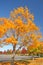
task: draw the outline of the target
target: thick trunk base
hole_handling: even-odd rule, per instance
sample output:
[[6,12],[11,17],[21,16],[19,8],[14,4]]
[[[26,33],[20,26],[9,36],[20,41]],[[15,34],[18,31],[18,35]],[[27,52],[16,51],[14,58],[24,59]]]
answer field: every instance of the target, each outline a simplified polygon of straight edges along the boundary
[[14,65],[14,56],[13,56],[11,61],[11,65]]
[[13,55],[11,63],[11,65],[16,65],[14,64],[15,60],[14,62],[15,53],[15,49],[16,45],[13,45]]

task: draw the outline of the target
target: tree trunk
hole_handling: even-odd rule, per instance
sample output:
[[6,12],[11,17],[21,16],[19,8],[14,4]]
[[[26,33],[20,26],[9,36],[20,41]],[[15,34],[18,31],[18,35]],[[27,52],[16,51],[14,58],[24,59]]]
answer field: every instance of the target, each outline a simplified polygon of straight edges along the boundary
[[16,45],[13,45],[13,54],[11,62],[11,65],[14,65],[15,59],[14,61],[15,55],[15,49]]

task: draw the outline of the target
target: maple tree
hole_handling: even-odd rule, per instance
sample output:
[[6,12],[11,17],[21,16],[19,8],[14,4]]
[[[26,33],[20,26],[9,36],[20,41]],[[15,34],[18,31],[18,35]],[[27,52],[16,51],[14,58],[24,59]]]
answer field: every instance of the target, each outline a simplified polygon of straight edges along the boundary
[[[34,31],[38,31],[38,27],[34,24],[33,19],[34,21],[34,16],[30,13],[27,7],[23,8],[24,7],[20,7],[16,9],[13,9],[15,10],[11,12],[10,17],[10,18],[14,23],[16,25],[15,32],[17,39],[20,37],[24,38],[26,35],[26,38],[28,34],[33,32],[34,34]],[[22,40],[23,40],[23,39],[22,38]]]
[[[9,31],[9,29],[12,34],[2,41],[7,43],[9,43],[7,44],[12,43],[14,46],[15,48],[15,46],[18,42],[23,44],[23,45],[27,45],[27,43],[31,42],[37,45],[38,47],[39,43],[39,40],[38,39],[42,36],[36,32],[40,29],[34,24],[33,20],[34,22],[34,18],[33,14],[30,13],[27,7],[23,8],[24,7],[20,7],[18,8],[13,10],[10,14],[10,19],[2,18],[0,18],[0,35],[1,33],[0,38],[4,36],[2,35],[5,35],[7,31]],[[8,33],[9,33],[10,32],[8,32]],[[35,33],[35,34],[34,35],[34,33]],[[1,42],[1,41],[0,40],[0,42]],[[20,41],[21,42],[19,42],[19,41]]]
[[[15,9],[12,11],[11,11],[9,19],[5,18],[0,18],[0,38],[2,38],[5,34],[6,38],[4,38],[4,39],[0,41],[2,43],[3,41],[3,44],[13,44],[13,50],[14,52],[17,44],[17,43],[21,44],[21,46],[26,46],[28,49],[28,45],[32,43],[34,43],[35,47],[38,47],[39,45],[39,40],[41,37],[42,36],[38,33],[39,29],[35,24],[34,22],[34,18],[33,14],[30,13],[27,7],[23,8],[24,7],[20,7],[16,9]],[[18,47],[20,48],[22,47]],[[8,36],[8,34],[9,34],[9,35]]]

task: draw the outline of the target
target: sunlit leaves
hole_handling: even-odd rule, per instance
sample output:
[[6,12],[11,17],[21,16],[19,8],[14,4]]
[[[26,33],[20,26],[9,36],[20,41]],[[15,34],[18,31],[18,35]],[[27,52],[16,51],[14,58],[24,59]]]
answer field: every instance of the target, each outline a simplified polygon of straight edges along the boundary
[[[36,48],[37,47],[41,44],[39,44],[39,40],[37,39],[41,38],[41,35],[37,34],[39,35],[34,34],[34,32],[36,32],[40,29],[35,25],[34,21],[33,23],[34,18],[33,14],[30,13],[27,7],[23,8],[24,7],[20,7],[16,9],[13,10],[15,11],[12,11],[11,16],[10,16],[12,21],[13,21],[15,25],[16,25],[16,29],[15,27],[17,37],[22,36],[20,37],[24,36],[22,39],[22,43],[25,45],[30,42],[35,44]],[[28,34],[31,33],[33,33],[27,36],[29,36],[28,39],[26,34],[28,33]],[[32,42],[31,40],[32,38]],[[13,17],[13,20],[12,19]],[[24,22],[24,20],[25,20],[25,21]],[[25,24],[25,22],[26,22],[26,23]],[[26,35],[26,38],[25,36]],[[27,41],[28,41],[28,42],[27,43]]]
[[32,20],[34,20],[34,16],[30,13],[27,7],[23,8],[24,7],[20,7],[16,9],[13,10],[15,11],[12,11],[10,15],[12,19],[13,17],[14,19],[18,16],[16,15],[19,15],[27,19],[30,18]]
[[31,32],[36,30],[36,31],[40,29],[31,21],[33,20],[28,19],[28,24],[27,25],[29,29]]
[[5,42],[9,44],[10,43],[15,44],[13,45],[17,44],[17,40],[12,36],[9,38],[7,38],[2,41]]
[[11,20],[7,19],[2,20],[4,21],[4,25],[5,25],[7,29],[14,28],[15,28],[15,25],[14,24]]
[[[3,37],[3,35],[5,35],[6,34],[7,38],[2,41],[5,42],[9,44],[10,43],[14,44],[14,45],[17,44],[20,36],[20,42],[22,42],[24,46],[26,45],[27,46],[27,44],[32,43],[33,44],[32,47],[36,48],[41,45],[39,44],[39,40],[41,38],[41,35],[40,34],[34,34],[37,33],[38,30],[40,29],[35,24],[33,21],[34,20],[34,17],[33,14],[31,14],[27,7],[25,7],[23,8],[23,7],[19,7],[19,8],[13,10],[12,12],[10,13],[10,18],[8,19],[7,18],[0,18],[0,38]],[[8,30],[15,30],[13,32],[11,32],[12,33],[12,36],[10,35],[10,37],[7,36],[7,32],[8,32]],[[3,22],[1,23],[1,22]],[[22,40],[22,41],[21,41]]]
[[[19,33],[19,35],[24,35],[25,33],[28,33],[33,31],[38,30],[38,27],[33,23],[34,17],[29,11],[27,7],[23,8],[23,7],[19,7],[19,8],[13,10],[13,11],[11,12],[10,17],[11,17],[11,19],[14,23],[16,25],[16,28],[15,29],[17,33]],[[25,25],[25,21],[27,22]],[[24,20],[26,20],[24,21]],[[22,32],[22,33],[21,32]]]
[[1,25],[0,26],[0,37],[2,37],[5,33],[6,31],[5,26]]

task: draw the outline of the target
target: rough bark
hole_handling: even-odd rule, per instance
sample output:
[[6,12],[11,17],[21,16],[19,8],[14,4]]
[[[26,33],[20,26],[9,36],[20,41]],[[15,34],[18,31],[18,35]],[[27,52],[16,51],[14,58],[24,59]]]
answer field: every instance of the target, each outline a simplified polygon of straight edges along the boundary
[[15,53],[15,49],[16,45],[13,45],[13,54],[11,62],[11,65],[14,65],[15,59],[14,61]]

